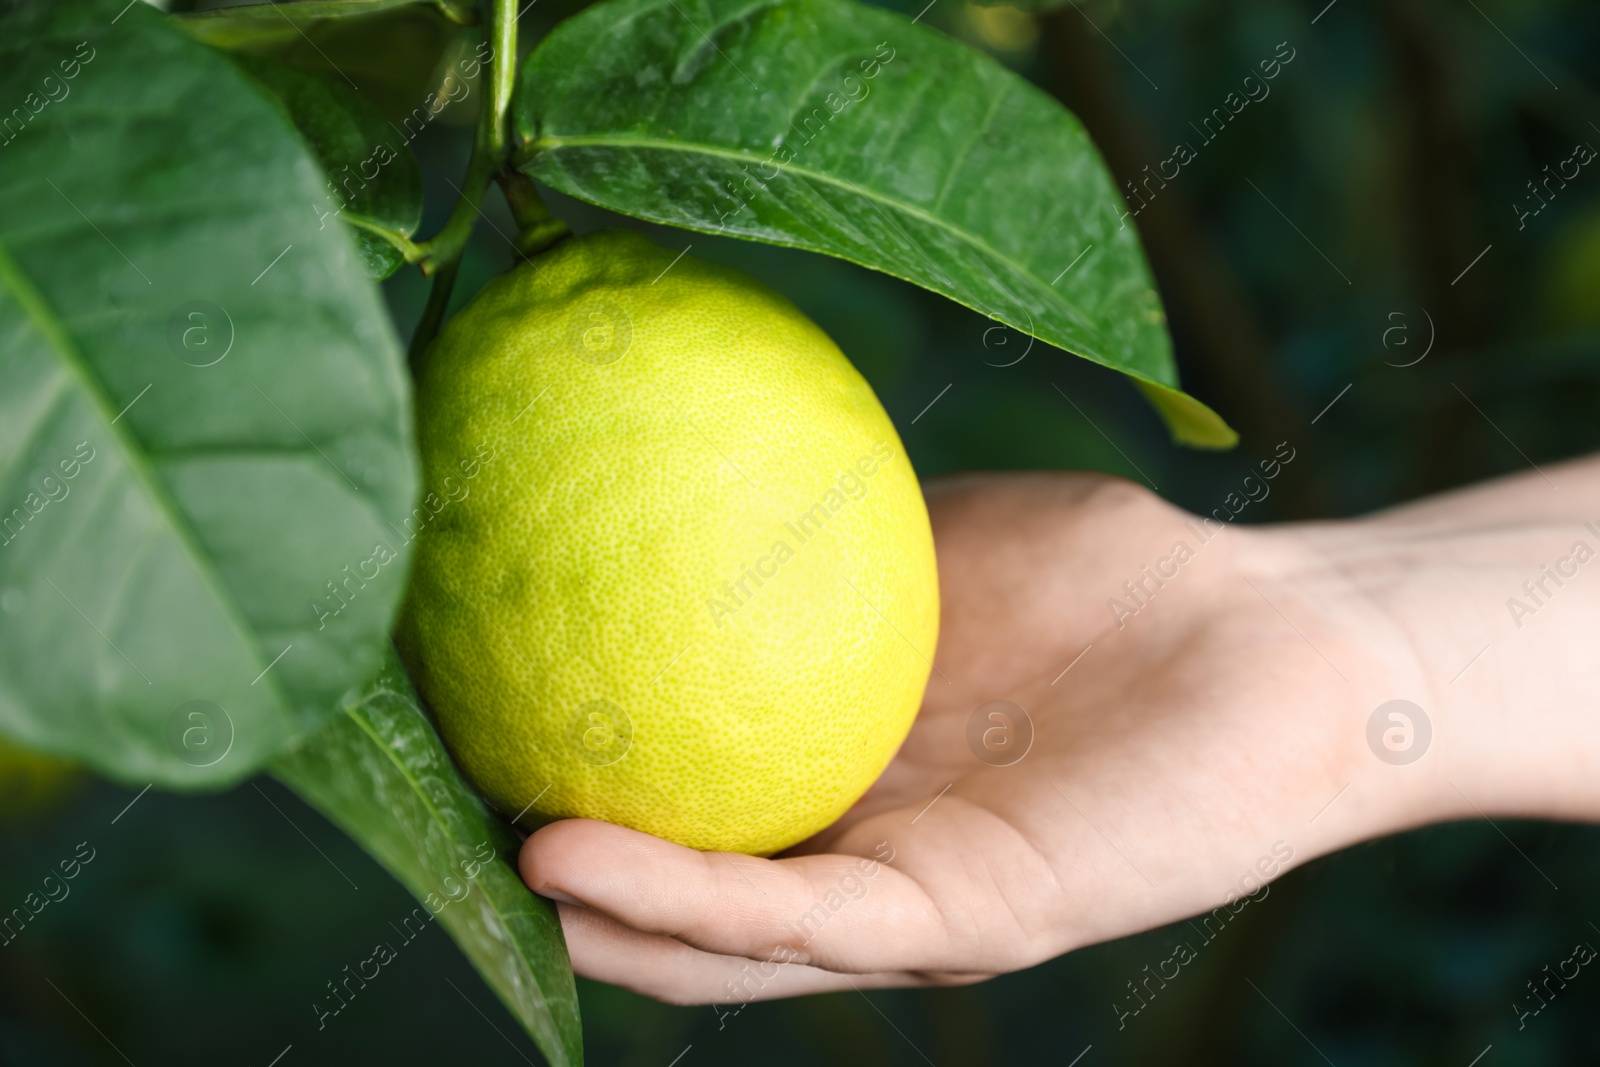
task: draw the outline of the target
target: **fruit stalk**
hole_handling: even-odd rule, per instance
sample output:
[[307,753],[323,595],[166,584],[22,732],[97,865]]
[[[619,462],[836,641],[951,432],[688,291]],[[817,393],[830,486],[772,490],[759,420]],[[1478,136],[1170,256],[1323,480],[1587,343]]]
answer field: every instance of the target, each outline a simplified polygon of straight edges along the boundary
[[564,222],[552,215],[540,196],[531,178],[517,170],[509,162],[495,176],[519,229],[515,244],[516,250],[525,259],[548,249],[571,233]]
[[[490,181],[506,173],[509,145],[507,122],[517,60],[516,0],[486,0],[486,33],[493,52],[486,68],[488,84],[482,97],[471,155],[458,199],[444,225],[434,237],[418,245],[421,271],[435,279],[426,309],[412,339],[410,355],[413,372],[418,368],[420,355],[438,331],[446,311],[460,260],[481,210],[482,201]],[[547,246],[566,234],[566,226],[552,217],[529,181],[524,188],[501,177],[501,184],[520,229],[518,248],[521,255]]]

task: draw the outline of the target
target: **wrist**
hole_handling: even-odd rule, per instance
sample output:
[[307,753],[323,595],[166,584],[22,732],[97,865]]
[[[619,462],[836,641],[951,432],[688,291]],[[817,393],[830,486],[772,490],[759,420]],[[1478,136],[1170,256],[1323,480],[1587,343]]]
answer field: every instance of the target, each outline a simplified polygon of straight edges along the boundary
[[[1577,515],[1551,509],[1546,486],[1523,482],[1482,490],[1367,519],[1282,528],[1283,539],[1299,547],[1302,581],[1319,591],[1332,627],[1348,635],[1379,685],[1416,704],[1428,727],[1427,750],[1411,762],[1385,763],[1381,740],[1362,744],[1369,766],[1353,765],[1354,780],[1382,785],[1390,796],[1392,826],[1376,826],[1378,833],[1431,821],[1501,815],[1585,819],[1600,817],[1600,736],[1592,709],[1600,684],[1594,637],[1600,633],[1600,536]],[[1418,722],[1410,742],[1419,745],[1423,726]]]
[[[1299,703],[1324,709],[1307,724],[1319,739],[1325,757],[1304,771],[1304,855],[1318,855],[1360,841],[1460,815],[1439,752],[1451,738],[1440,736],[1436,657],[1417,629],[1412,611],[1394,597],[1402,591],[1381,541],[1362,520],[1251,529],[1237,556],[1242,577],[1249,580],[1243,596],[1264,600],[1316,654],[1301,684],[1312,698]],[[1299,710],[1286,702],[1285,715]]]

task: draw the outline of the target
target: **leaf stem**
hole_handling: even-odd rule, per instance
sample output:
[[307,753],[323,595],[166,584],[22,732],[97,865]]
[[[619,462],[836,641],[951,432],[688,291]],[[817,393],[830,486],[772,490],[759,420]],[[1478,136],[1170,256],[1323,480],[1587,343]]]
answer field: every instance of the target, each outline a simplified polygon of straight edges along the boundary
[[507,164],[495,176],[519,229],[514,247],[524,259],[544,251],[571,234],[566,223],[551,214],[531,178]]
[[371,234],[386,241],[399,251],[406,262],[414,263],[420,260],[424,253],[423,247],[411,241],[407,235],[400,231],[383,225],[353,212],[347,212],[340,216],[341,221],[352,227]]
[[492,113],[492,121],[486,124],[480,120],[480,135],[485,135],[497,166],[504,161],[508,147],[507,120],[514,84],[517,60],[517,0],[486,0],[489,18],[488,34],[493,48],[490,60],[490,87],[488,104]]
[[437,235],[406,250],[406,257],[435,280],[428,303],[411,344],[412,373],[420,373],[421,355],[438,331],[447,310],[460,259],[482,210],[482,202],[490,180],[498,183],[520,231],[514,247],[524,259],[555,244],[571,233],[565,223],[551,215],[531,179],[515,170],[509,163],[512,149],[508,120],[517,64],[517,0],[484,0],[487,39],[491,49],[472,151],[458,200]]
[[411,343],[411,361],[414,375],[420,368],[420,355],[437,332],[447,307],[460,260],[472,232],[488,183],[503,164],[508,150],[506,124],[516,63],[516,0],[484,0],[488,17],[486,35],[492,53],[485,69],[486,87],[482,94],[472,151],[457,201],[443,226],[433,238],[418,244],[420,269],[434,279],[426,310]]
[[448,261],[440,267],[434,277],[423,314],[412,336],[407,358],[414,379],[420,378],[423,353],[439,331],[447,311],[460,263],[459,257]]

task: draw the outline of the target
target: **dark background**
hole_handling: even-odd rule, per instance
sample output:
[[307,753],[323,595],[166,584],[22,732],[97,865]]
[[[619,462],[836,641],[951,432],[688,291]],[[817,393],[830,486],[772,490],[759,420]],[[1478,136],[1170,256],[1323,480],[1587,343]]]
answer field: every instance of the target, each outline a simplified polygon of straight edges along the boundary
[[[1239,450],[1219,455],[1177,451],[1124,379],[1040,344],[1010,367],[1024,340],[997,349],[983,318],[898,281],[817,256],[658,229],[663,244],[739,265],[789,295],[839,342],[876,388],[924,477],[971,469],[1093,468],[1149,482],[1176,503],[1208,512],[1281,440],[1298,456],[1250,521],[1347,515],[1596,448],[1600,426],[1600,160],[1590,164],[1519,230],[1517,207],[1535,207],[1525,184],[1600,135],[1600,99],[1590,84],[1600,52],[1600,6],[1577,0],[1378,0],[1095,1],[1042,16],[936,0],[922,21],[990,52],[1066,102],[1085,122],[1119,179],[1138,176],[1186,139],[1200,151],[1137,218],[1170,315],[1184,382],[1243,432]],[[1315,861],[1276,882],[1119,1032],[1113,1004],[1185,934],[1183,925],[1099,946],[972,988],[842,994],[751,1006],[720,1024],[712,1008],[669,1008],[609,987],[580,982],[588,1055],[594,1065],[809,1064],[1070,1064],[1149,1063],[1506,1065],[1600,1063],[1600,974],[1587,969],[1519,1031],[1513,1004],[1531,1004],[1525,984],[1600,934],[1600,829],[1505,822],[1424,829]],[[0,1064],[279,1065],[543,1062],[440,929],[431,928],[320,1033],[311,1002],[413,906],[406,893],[336,829],[267,778],[212,797],[140,796],[82,778],[0,824],[0,912],[10,911],[85,840],[96,858],[0,956]],[[427,234],[443,219],[466,156],[467,130],[440,121],[420,144],[430,201]],[[1191,130],[1283,42],[1296,57],[1211,144]],[[513,260],[504,238],[481,226],[463,270],[459,301]],[[426,293],[421,277],[405,272],[386,284],[398,327],[409,332]],[[390,52],[322,43],[377,85]],[[389,24],[396,47],[426,56],[438,43],[416,19]],[[580,231],[621,221],[555,195],[551,205]],[[523,18],[525,46],[566,12],[563,0],[543,0]],[[513,232],[495,195],[492,225]]]

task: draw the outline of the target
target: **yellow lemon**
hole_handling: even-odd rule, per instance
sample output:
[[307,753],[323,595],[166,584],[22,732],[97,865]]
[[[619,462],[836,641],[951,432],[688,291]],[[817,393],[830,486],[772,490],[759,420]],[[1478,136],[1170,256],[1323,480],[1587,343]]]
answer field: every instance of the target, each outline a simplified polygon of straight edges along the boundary
[[938,627],[937,573],[926,506],[899,437],[867,384],[824,333],[784,298],[741,273],[670,252],[632,232],[605,232],[571,239],[493,282],[446,326],[428,353],[417,397],[418,433],[429,493],[410,522],[417,559],[399,643],[459,765],[501,811],[528,824],[577,815],[625,825],[693,847],[770,854],[812,835],[838,818],[880,774],[911,727],[931,668]]

